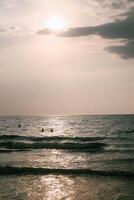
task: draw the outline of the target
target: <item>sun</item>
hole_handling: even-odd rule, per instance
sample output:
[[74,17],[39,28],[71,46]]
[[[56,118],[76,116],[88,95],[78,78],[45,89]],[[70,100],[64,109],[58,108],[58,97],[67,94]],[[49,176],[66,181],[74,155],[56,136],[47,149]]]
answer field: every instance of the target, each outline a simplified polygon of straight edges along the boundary
[[62,18],[54,17],[55,18],[51,18],[47,20],[45,25],[47,29],[48,29],[52,31],[58,32],[59,31],[63,31],[61,30],[65,29],[66,25],[66,21],[63,19]]

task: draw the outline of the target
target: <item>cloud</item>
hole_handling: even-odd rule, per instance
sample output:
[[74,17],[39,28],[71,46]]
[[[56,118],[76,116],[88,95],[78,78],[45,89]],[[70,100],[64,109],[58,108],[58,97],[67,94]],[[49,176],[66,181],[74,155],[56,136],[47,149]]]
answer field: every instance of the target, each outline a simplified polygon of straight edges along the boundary
[[52,33],[49,29],[45,28],[47,29],[40,30],[39,29],[38,34],[43,34],[48,35]]
[[0,28],[0,34],[10,32],[17,30],[17,27],[13,26],[6,28]]
[[105,38],[112,39],[134,39],[134,13],[130,12],[126,18],[121,20],[117,20],[113,22],[106,23],[101,25],[91,27],[80,27],[72,28],[66,31],[59,34],[60,36],[67,37],[77,37],[90,35],[94,34],[95,35],[99,35]]
[[95,26],[79,27],[71,28],[66,31],[58,33],[54,33],[49,30],[45,29],[38,31],[38,34],[50,34],[52,33],[58,35],[56,36],[65,37],[78,37],[94,35],[98,35],[106,39],[110,39],[115,40],[119,39],[120,40],[126,41],[126,45],[122,46],[111,46],[105,49],[109,52],[114,53],[112,52],[116,53],[123,58],[134,58],[134,46],[133,48],[134,42],[134,11],[133,9],[123,15],[121,15],[121,19],[120,20],[116,20],[112,22],[110,22],[103,24]]
[[127,59],[134,58],[134,41],[130,42],[129,41],[126,45],[114,46],[107,47],[106,50],[110,52],[111,53],[115,53],[119,55],[124,59]]
[[7,32],[7,29],[0,29],[0,33],[3,33]]
[[113,9],[123,9],[127,7],[131,7],[131,5],[134,1],[134,0],[117,0],[119,1],[113,0],[95,0],[101,3],[100,4],[104,7],[111,7]]

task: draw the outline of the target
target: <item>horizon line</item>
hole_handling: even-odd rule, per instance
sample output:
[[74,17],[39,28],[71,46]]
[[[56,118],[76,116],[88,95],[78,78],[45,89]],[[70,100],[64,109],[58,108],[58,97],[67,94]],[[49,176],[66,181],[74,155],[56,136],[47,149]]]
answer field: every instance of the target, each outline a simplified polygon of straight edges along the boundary
[[102,114],[70,114],[72,115],[60,114],[56,115],[56,114],[47,115],[37,114],[17,114],[13,115],[11,114],[1,115],[0,113],[0,117],[71,117],[86,116],[113,116],[117,115],[115,116],[124,115],[134,115],[134,113],[114,113],[106,114],[108,113],[104,113]]

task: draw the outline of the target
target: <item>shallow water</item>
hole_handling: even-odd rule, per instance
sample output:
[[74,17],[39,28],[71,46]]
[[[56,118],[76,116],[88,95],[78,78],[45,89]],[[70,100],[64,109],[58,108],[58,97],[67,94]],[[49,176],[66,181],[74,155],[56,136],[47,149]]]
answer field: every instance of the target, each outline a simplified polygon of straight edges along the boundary
[[118,199],[127,200],[126,197],[133,200],[134,193],[133,188],[134,184],[134,180],[127,180],[98,177],[74,176],[65,176],[57,175],[59,176],[51,175],[47,175],[45,176],[11,176],[3,177],[5,176],[0,177],[0,183],[1,199],[4,200],[15,200],[13,199],[20,200],[59,200],[63,199],[70,200],[106,200],[111,200]]
[[[133,199],[134,173],[134,115],[113,115],[111,116],[84,116],[62,117],[0,117],[0,194],[0,199],[84,199],[102,199],[106,200],[119,199]],[[50,132],[52,128],[54,132]],[[41,131],[43,127],[44,132]]]

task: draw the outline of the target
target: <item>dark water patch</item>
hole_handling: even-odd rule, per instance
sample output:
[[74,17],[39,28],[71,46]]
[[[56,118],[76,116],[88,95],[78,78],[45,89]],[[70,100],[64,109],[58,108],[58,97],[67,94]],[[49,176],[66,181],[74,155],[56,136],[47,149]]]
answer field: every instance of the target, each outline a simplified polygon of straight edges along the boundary
[[127,148],[129,149],[126,148],[122,149],[117,148],[119,149],[105,149],[105,153],[118,153],[129,154],[133,154],[134,152],[134,148],[132,149]]
[[0,149],[0,153],[7,153],[20,152],[29,151],[31,150],[19,149]]
[[105,152],[105,149],[103,147],[98,149],[97,148],[95,149],[67,149],[67,152],[70,153],[95,153],[93,154],[97,153],[101,153]]
[[[117,159],[107,160],[105,161],[107,164],[111,162],[111,164],[115,164],[113,163],[117,164],[117,163],[121,164],[125,162],[128,164],[130,164],[128,163],[134,164],[134,158],[126,158],[122,159],[124,158],[121,158]],[[101,161],[100,160],[100,162],[101,162]],[[102,162],[103,162],[103,161],[102,160]]]
[[131,136],[127,137],[129,136],[121,137],[117,136],[119,137],[107,137],[107,139],[111,140],[115,141],[113,140],[118,141],[123,141],[121,140],[126,141],[126,140],[129,141],[134,141],[134,137],[129,137]]
[[16,135],[0,135],[0,140],[23,140],[28,139],[33,137],[22,136]]
[[134,133],[134,128],[133,130],[128,130],[124,132],[126,133]]
[[50,174],[67,175],[90,175],[103,176],[120,177],[130,178],[134,178],[134,174],[133,172],[125,171],[117,171],[119,170],[107,171],[94,170],[88,169],[63,169],[55,168],[57,169],[47,168],[42,168],[24,167],[20,167],[4,166],[0,166],[0,175],[43,175]]
[[122,194],[118,196],[117,197],[115,200],[133,200],[134,199],[133,196],[123,195]]
[[114,160],[116,163],[116,161],[121,162],[133,162],[134,164],[134,158],[123,158],[125,159],[122,158]]
[[92,162],[97,164],[101,164],[102,166],[102,163],[106,165],[110,165],[109,164],[113,166],[113,165],[117,164],[115,165],[120,164],[125,164],[126,162],[127,165],[132,164],[134,164],[134,158],[121,158],[117,159],[119,158],[115,159],[113,156],[113,158],[107,159],[103,158],[99,160],[91,161]]
[[126,143],[113,143],[112,146],[113,144],[115,148],[121,147],[124,148],[131,148],[132,147],[133,149],[134,145],[134,142],[130,142],[132,143],[128,142]]
[[130,129],[126,130],[121,130],[117,132],[121,133],[134,133],[134,129]]

